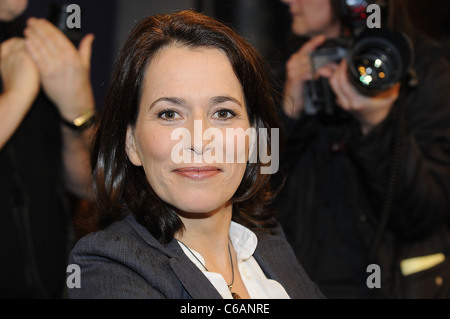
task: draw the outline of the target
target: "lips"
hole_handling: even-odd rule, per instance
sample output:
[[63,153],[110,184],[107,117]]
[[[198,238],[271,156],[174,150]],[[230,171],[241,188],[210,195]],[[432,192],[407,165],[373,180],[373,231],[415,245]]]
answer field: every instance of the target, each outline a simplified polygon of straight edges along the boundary
[[173,170],[173,172],[184,177],[189,178],[195,180],[201,180],[206,179],[215,175],[223,171],[219,169],[219,168],[211,166],[204,166],[202,167],[188,167],[180,168]]

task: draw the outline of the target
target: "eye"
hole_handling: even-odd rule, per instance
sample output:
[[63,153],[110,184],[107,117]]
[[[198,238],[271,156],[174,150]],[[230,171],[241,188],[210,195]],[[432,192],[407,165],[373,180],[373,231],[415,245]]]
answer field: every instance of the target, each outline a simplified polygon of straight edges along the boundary
[[177,119],[181,117],[180,116],[177,111],[171,110],[164,110],[158,113],[158,118],[160,118],[168,121],[172,121]]
[[213,118],[215,118],[221,120],[226,120],[232,118],[236,116],[236,113],[228,109],[220,109],[213,114]]

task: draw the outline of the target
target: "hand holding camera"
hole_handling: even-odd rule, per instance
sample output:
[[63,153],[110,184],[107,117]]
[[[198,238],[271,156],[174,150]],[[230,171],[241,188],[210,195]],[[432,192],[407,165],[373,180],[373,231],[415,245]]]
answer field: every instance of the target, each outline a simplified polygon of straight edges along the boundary
[[[413,71],[411,66],[413,59],[412,48],[408,38],[404,34],[384,29],[367,30],[355,39],[343,38],[329,40],[310,54],[311,70],[314,79],[305,83],[303,94],[305,98],[304,114],[309,115],[317,115],[329,121],[338,121],[347,114],[353,115],[361,124],[362,133],[366,134],[386,118],[399,95],[401,84],[413,85]],[[340,109],[346,111],[346,113],[339,112]]]
[[381,92],[374,96],[368,96],[360,93],[349,80],[348,69],[348,62],[344,59],[338,64],[329,64],[318,70],[317,74],[329,79],[329,83],[336,97],[336,105],[354,116],[360,122],[362,133],[367,134],[376,126],[382,122],[388,115],[392,107],[399,96],[400,86],[399,81],[389,88]]
[[[388,27],[387,14],[388,4],[383,1],[358,0],[331,1],[327,19],[323,19],[316,11],[307,11],[313,3],[293,2],[291,8],[293,15],[293,28],[298,35],[314,37],[292,55],[286,66],[285,99],[283,105],[286,115],[296,118],[302,116],[316,116],[325,124],[330,125],[348,120],[352,114],[360,123],[363,133],[367,133],[387,116],[399,95],[400,87],[408,88],[415,85],[415,73],[413,68],[414,56],[411,42],[406,34]],[[377,24],[369,23],[366,13],[369,5],[377,7]],[[331,19],[333,13],[337,20]]]
[[284,112],[290,116],[296,118],[298,118],[303,109],[304,100],[303,91],[298,89],[302,87],[306,81],[310,81],[313,79],[310,60],[310,54],[326,41],[326,37],[321,35],[311,39],[307,42],[296,52],[292,55],[286,64],[286,81],[284,90],[284,94],[287,98],[285,99],[283,104]]

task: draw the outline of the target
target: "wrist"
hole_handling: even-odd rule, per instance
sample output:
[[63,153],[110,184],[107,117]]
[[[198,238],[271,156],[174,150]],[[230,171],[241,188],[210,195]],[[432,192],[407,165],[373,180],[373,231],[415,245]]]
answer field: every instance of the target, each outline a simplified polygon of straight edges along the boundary
[[81,132],[90,127],[95,123],[96,115],[96,113],[94,109],[90,109],[74,118],[73,120],[68,120],[61,116],[60,120],[63,125],[69,128],[75,132]]
[[296,102],[292,99],[287,97],[284,98],[282,107],[285,114],[287,116],[294,119],[298,119],[300,117],[301,109],[300,107],[295,107],[294,103]]
[[289,84],[285,86],[284,97],[282,102],[282,106],[284,113],[288,116],[292,118],[299,119],[300,115],[303,108],[303,103],[302,86],[301,84],[295,85]]
[[32,102],[33,103],[36,98],[38,91],[34,94],[22,94],[22,92],[18,92],[13,90],[7,90],[9,91],[5,91],[0,95],[2,95],[2,99],[7,103],[16,107],[26,107],[31,106]]
[[[80,87],[77,85],[73,85],[78,88],[69,91],[65,94],[59,94],[55,95],[49,94],[50,92],[46,91],[47,94],[59,111],[61,118],[67,121],[72,123],[74,120],[90,110],[95,110],[95,100],[91,88]],[[62,87],[60,93],[66,92]]]

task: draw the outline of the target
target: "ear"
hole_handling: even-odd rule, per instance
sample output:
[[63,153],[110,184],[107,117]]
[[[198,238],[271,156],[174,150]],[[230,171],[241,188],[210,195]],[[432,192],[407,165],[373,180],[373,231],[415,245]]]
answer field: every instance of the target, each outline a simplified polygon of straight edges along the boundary
[[142,163],[136,148],[136,142],[134,134],[133,128],[129,125],[127,129],[125,145],[125,149],[129,159],[135,166],[142,166]]

